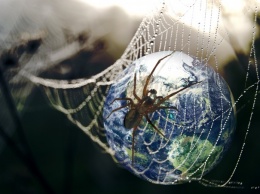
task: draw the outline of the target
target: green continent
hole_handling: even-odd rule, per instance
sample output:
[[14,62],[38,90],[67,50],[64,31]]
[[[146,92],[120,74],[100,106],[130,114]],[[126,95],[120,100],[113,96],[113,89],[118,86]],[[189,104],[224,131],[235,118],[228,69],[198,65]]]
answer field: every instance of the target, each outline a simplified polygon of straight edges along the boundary
[[[145,165],[146,164],[149,162],[148,159],[148,157],[146,155],[139,152],[135,152],[134,154],[135,160],[138,160],[138,163],[141,164]],[[126,148],[127,153],[130,159],[131,157],[132,159],[132,149],[130,149]]]
[[188,177],[192,176],[194,177],[198,177],[202,176],[204,172],[208,170],[215,165],[219,157],[223,150],[223,146],[215,146],[207,140],[202,140],[195,136],[194,137],[183,135],[176,137],[173,141],[171,145],[170,151],[168,153],[168,160],[173,164],[174,168],[181,171],[181,177]]

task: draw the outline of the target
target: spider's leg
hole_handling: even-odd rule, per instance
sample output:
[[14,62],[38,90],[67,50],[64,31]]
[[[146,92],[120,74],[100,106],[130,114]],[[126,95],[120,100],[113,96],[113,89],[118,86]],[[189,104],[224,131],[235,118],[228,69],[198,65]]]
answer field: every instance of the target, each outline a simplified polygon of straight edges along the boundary
[[173,106],[166,107],[168,106],[164,107],[166,106],[159,106],[155,109],[159,110],[157,109],[173,109],[177,111],[179,110],[175,107]]
[[159,100],[163,99],[163,96],[157,96],[156,99],[160,99]]
[[131,106],[134,104],[133,100],[130,98],[115,98],[110,104],[110,105],[114,103],[115,101],[120,100],[126,100],[130,101]]
[[162,99],[161,98],[159,103],[157,103],[157,106],[159,106],[171,97],[179,93],[184,90],[185,90],[190,87],[190,86],[195,85],[201,82],[202,81],[198,82],[197,82],[189,85],[183,88],[182,88],[179,90],[168,95]]
[[105,119],[109,118],[111,115],[113,113],[119,110],[128,106],[129,106],[129,104],[125,104],[127,105],[124,105],[115,109],[110,112],[110,113]]
[[139,101],[141,101],[141,100],[136,93],[136,74],[135,72],[134,79],[134,87],[133,94],[135,98]]
[[133,128],[132,135],[132,167],[134,163],[134,157],[135,149],[134,151],[135,147],[135,132],[137,128],[137,126]]
[[145,115],[145,117],[148,122],[157,132],[158,133],[163,137],[166,139],[167,139],[163,133],[154,125],[147,115]]
[[[156,97],[153,101],[154,104],[156,101],[157,100],[159,100],[159,103],[162,99],[163,101],[163,96],[156,96]],[[155,104],[155,106],[156,106],[156,105]]]
[[154,73],[155,70],[162,60],[168,57],[174,53],[172,52],[171,54],[167,55],[164,57],[158,60],[150,74],[148,76],[145,83],[143,90],[143,94],[142,99],[145,95],[146,97],[148,92],[147,89],[148,83],[149,83],[153,73]]

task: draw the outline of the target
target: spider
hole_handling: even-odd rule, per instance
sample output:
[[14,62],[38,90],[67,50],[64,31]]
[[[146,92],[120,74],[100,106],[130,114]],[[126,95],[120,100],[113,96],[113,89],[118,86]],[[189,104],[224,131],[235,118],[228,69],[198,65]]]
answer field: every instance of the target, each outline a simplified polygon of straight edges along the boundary
[[115,101],[120,100],[124,100],[128,102],[127,104],[117,108],[111,111],[109,115],[106,118],[106,119],[110,117],[111,114],[123,108],[128,107],[129,109],[124,118],[124,127],[127,129],[132,129],[132,165],[134,162],[134,153],[135,137],[135,133],[143,118],[144,116],[147,121],[157,133],[166,139],[164,133],[161,132],[152,122],[149,117],[149,114],[161,109],[173,109],[177,111],[179,110],[176,107],[172,106],[163,106],[161,105],[171,97],[175,95],[189,87],[198,83],[200,82],[192,83],[190,83],[190,84],[164,97],[162,96],[157,96],[157,90],[153,89],[148,90],[148,85],[155,70],[162,60],[172,55],[172,53],[168,55],[159,59],[155,65],[151,72],[146,79],[143,89],[142,93],[142,97],[139,97],[136,93],[136,72],[134,75],[134,82],[133,95],[138,102],[134,103],[133,99],[132,99],[128,97],[124,98],[115,98],[111,103],[112,105]]

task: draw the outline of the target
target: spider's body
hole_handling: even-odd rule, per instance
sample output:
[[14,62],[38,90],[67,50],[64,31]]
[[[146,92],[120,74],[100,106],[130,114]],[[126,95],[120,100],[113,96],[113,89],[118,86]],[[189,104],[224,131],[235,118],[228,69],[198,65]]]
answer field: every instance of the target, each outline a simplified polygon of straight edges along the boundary
[[152,122],[149,117],[150,114],[158,110],[163,109],[172,109],[177,110],[177,108],[173,106],[163,106],[163,103],[173,96],[193,85],[199,83],[199,82],[189,84],[189,85],[178,90],[170,94],[165,97],[161,96],[157,96],[157,90],[153,89],[148,90],[147,88],[153,74],[155,70],[162,60],[170,56],[172,54],[170,54],[158,60],[153,69],[146,79],[143,89],[142,93],[142,97],[139,97],[136,93],[136,72],[134,75],[134,84],[133,95],[137,101],[137,103],[134,103],[133,99],[128,97],[124,98],[115,98],[111,103],[111,104],[116,101],[119,100],[123,100],[127,101],[127,104],[111,111],[107,118],[114,112],[126,107],[130,108],[129,109],[129,110],[126,114],[124,120],[124,127],[127,129],[132,129],[132,165],[134,161],[134,152],[135,136],[135,132],[140,124],[144,116],[148,123],[152,126],[155,131],[163,137],[165,138],[165,137],[164,133],[159,130]]
[[142,115],[141,114],[138,110],[139,109],[130,109],[128,113],[125,116],[124,121],[124,125],[126,129],[131,129],[136,127],[137,126],[138,126],[142,119]]
[[155,99],[150,96],[145,96],[136,104],[132,101],[129,98],[130,104],[128,105],[130,109],[128,113],[125,116],[124,120],[124,124],[125,128],[129,129],[137,127],[140,123],[143,117],[144,116],[148,115],[150,113],[154,112],[154,108],[157,108],[153,105],[155,105],[155,101],[157,100],[156,94],[156,90],[151,90],[150,93],[154,95]]

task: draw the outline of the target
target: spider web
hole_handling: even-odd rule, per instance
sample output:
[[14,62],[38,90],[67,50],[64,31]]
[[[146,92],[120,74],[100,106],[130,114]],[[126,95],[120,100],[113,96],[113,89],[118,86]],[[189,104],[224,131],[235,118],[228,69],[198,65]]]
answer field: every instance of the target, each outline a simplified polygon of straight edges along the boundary
[[[96,143],[107,153],[114,157],[114,152],[108,145],[106,140],[102,114],[105,99],[110,86],[121,72],[135,60],[150,53],[161,51],[180,51],[193,56],[211,66],[229,82],[231,76],[225,74],[225,64],[232,60],[236,60],[236,64],[243,70],[243,90],[240,85],[230,85],[235,98],[235,104],[238,109],[238,116],[246,107],[250,109],[245,116],[247,125],[243,136],[243,140],[233,168],[229,176],[226,180],[207,180],[202,177],[191,179],[199,182],[204,185],[219,187],[240,187],[243,182],[233,182],[232,179],[238,167],[246,146],[249,132],[253,130],[252,124],[255,112],[259,110],[259,102],[257,105],[257,96],[259,92],[259,84],[258,55],[256,45],[258,29],[257,27],[258,7],[257,1],[252,1],[244,5],[242,16],[249,24],[245,30],[243,38],[238,37],[235,22],[232,14],[227,12],[225,3],[221,1],[200,0],[186,1],[174,0],[176,1],[162,1],[156,4],[156,8],[152,11],[143,19],[134,36],[121,57],[112,65],[101,72],[89,78],[84,79],[66,80],[60,80],[48,79],[34,75],[25,70],[20,72],[24,76],[44,89],[45,93],[53,107],[67,115],[68,119],[81,129]],[[250,42],[249,46],[244,43],[241,39]],[[252,186],[252,189],[260,187]]]

